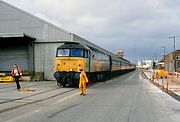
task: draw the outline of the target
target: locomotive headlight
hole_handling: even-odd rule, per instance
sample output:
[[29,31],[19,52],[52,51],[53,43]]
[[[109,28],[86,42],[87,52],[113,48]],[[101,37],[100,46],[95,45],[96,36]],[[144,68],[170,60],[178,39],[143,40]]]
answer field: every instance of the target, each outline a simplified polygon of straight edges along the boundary
[[59,60],[57,63],[58,67],[59,66],[61,65]]
[[72,67],[71,69],[70,67],[70,71],[73,71]]

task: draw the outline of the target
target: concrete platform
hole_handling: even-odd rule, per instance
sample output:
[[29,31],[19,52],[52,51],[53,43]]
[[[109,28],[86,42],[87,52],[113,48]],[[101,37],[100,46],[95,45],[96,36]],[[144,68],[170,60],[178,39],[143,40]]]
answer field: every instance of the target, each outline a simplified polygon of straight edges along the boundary
[[[161,79],[155,79],[153,82],[160,86],[164,87],[164,89],[167,89],[167,80],[168,82],[168,88],[169,92],[172,92],[180,96],[180,77],[169,75],[168,74],[168,78],[163,80]],[[143,70],[143,71],[147,77],[148,79],[152,81],[153,71],[149,70]]]

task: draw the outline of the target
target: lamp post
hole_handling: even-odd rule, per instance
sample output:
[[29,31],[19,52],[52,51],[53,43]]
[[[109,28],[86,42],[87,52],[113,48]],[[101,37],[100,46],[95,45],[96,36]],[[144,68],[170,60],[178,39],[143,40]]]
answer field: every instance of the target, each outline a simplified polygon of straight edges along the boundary
[[170,38],[169,36],[169,39],[173,39],[174,43],[173,58],[174,60],[173,64],[174,62],[173,74],[175,70],[176,73],[176,67],[175,54],[175,43],[176,37],[175,36],[171,36]]
[[175,43],[176,37],[175,36],[171,36],[170,38],[169,36],[169,39],[173,39],[174,43],[174,52],[175,50]]
[[165,54],[166,56],[165,51],[166,50],[165,46],[160,47],[163,48],[163,59],[165,63]]

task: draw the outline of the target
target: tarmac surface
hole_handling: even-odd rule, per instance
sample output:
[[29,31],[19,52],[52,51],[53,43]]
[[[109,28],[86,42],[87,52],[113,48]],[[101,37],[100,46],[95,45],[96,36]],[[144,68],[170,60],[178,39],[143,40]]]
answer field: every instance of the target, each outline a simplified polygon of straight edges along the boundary
[[15,83],[7,84],[0,84],[0,121],[3,122],[179,122],[180,118],[180,102],[175,99],[142,77],[140,70],[135,71],[110,80],[105,82],[100,82],[88,87],[86,96],[80,96],[79,90],[75,88],[60,88],[57,86],[55,81],[29,82],[21,82],[22,87],[22,91],[17,91],[15,88]]

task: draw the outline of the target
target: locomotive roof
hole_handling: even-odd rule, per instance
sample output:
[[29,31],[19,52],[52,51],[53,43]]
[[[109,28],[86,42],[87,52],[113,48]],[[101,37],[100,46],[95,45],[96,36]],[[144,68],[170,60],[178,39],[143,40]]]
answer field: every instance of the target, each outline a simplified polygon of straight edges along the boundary
[[65,42],[64,44],[58,47],[58,49],[68,49],[66,48],[71,49],[75,49],[73,48],[78,49],[90,49],[84,45],[77,42]]
[[[65,43],[57,48],[60,49],[89,49],[93,51],[94,50],[95,50],[98,52],[100,51],[97,51],[98,50],[100,49],[95,48],[91,45],[78,42],[63,42]],[[105,52],[103,51],[105,50],[101,51],[100,52],[103,52],[111,56],[113,58],[111,59],[118,60],[122,60],[128,63],[130,63],[130,61],[128,61],[128,60],[121,57],[122,58],[116,57],[116,55],[112,53],[107,52],[109,51]]]

